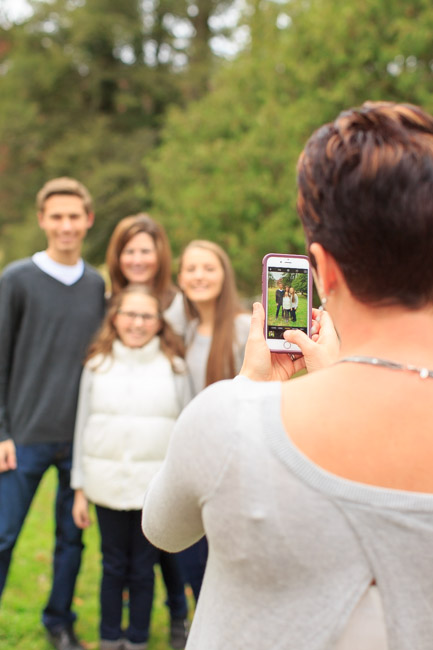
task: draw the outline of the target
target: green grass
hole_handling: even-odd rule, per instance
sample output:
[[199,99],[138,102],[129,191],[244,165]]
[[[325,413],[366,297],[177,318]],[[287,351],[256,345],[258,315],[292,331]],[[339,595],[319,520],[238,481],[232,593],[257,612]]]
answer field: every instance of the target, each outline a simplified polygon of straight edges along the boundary
[[[44,478],[33,503],[15,550],[7,584],[3,596],[0,611],[0,650],[52,650],[52,646],[46,641],[44,629],[40,621],[42,610],[47,600],[50,587],[51,565],[51,553],[54,537],[54,494],[56,482],[55,470],[50,470]],[[88,650],[97,650],[99,646],[98,635],[98,596],[101,566],[98,529],[95,514],[93,518],[94,524],[84,533],[85,549],[74,600],[74,609],[77,614],[76,633]],[[158,566],[156,568],[156,588],[152,615],[149,650],[168,650],[169,620],[168,611],[164,604],[165,597]],[[189,606],[192,611],[192,598],[189,593]]]
[[297,320],[294,324],[291,320],[287,322],[282,317],[283,310],[281,306],[278,319],[275,318],[276,311],[277,307],[275,297],[275,288],[270,288],[268,291],[268,325],[275,325],[293,327],[297,328],[302,327],[306,328],[307,326],[308,313],[307,304],[307,296],[298,295],[298,307],[296,313]]

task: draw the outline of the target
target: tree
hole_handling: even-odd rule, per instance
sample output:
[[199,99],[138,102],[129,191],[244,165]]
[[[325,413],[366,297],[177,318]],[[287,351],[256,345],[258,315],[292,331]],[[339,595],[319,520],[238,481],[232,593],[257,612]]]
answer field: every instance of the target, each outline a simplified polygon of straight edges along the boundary
[[[159,118],[153,108],[149,109],[143,99],[154,85],[145,74],[141,80],[135,65],[126,64],[122,57],[122,47],[138,38],[138,2],[124,3],[120,9],[114,0],[95,0],[85,5],[57,0],[53,3],[33,2],[34,15],[22,25],[15,25],[3,34],[10,44],[2,59],[3,73],[0,77],[0,139],[3,149],[3,168],[0,180],[1,211],[0,224],[8,224],[2,238],[7,244],[4,255],[4,262],[22,254],[37,231],[34,203],[35,193],[49,177],[64,175],[75,176],[88,184],[93,194],[110,199],[104,202],[105,219],[97,219],[91,250],[102,258],[106,237],[100,235],[105,224],[113,225],[126,212],[142,208],[141,194],[145,179],[139,159],[153,147]],[[165,84],[167,103],[178,100],[180,94],[174,79],[172,85]],[[160,97],[164,86],[162,79],[157,91]]]
[[[30,0],[34,14],[21,24],[5,27],[0,34],[0,139],[2,150],[2,173],[0,179],[0,227],[2,234],[4,262],[32,251],[37,231],[33,198],[42,184],[51,176],[70,175],[84,181],[94,196],[98,215],[87,244],[87,254],[96,264],[103,261],[108,239],[117,221],[124,216],[147,209],[150,203],[146,171],[140,161],[155,148],[167,106],[184,105],[188,98],[185,85],[194,86],[194,73],[188,68],[189,51],[193,52],[194,32],[181,47],[172,25],[186,16],[191,2],[175,0],[132,0],[122,3],[117,0]],[[196,18],[210,5],[214,11],[230,2],[203,2],[198,3]],[[183,52],[186,58],[182,66],[176,56]],[[195,94],[203,94],[203,86]]]
[[292,280],[292,285],[296,293],[300,293],[306,296],[308,289],[308,278],[307,274],[297,273]]
[[27,22],[0,31],[0,141],[1,145],[0,216],[5,261],[33,248],[35,192],[50,175],[71,174],[85,181],[96,198],[97,220],[88,239],[88,253],[94,262],[102,261],[107,240],[118,218],[147,208],[165,224],[176,253],[194,236],[218,241],[231,255],[241,287],[249,296],[259,290],[262,256],[268,252],[304,252],[303,233],[296,214],[296,160],[309,134],[322,123],[333,119],[340,110],[370,99],[409,101],[433,112],[431,35],[433,18],[429,0],[291,0],[245,0],[247,10],[240,23],[249,25],[250,45],[232,62],[218,62],[211,52],[212,40],[217,32],[216,17],[233,4],[230,0],[136,0],[122,3],[115,0],[31,0],[36,12]]
[[166,226],[177,253],[192,237],[214,239],[227,250],[234,264],[241,287],[249,295],[259,290],[261,258],[266,252],[304,252],[303,234],[296,214],[296,195],[295,178],[297,157],[312,130],[332,119],[343,109],[372,98],[418,103],[433,111],[431,31],[433,27],[433,13],[427,0],[356,0],[350,3],[339,0],[294,1],[284,4],[263,1],[250,3],[251,44],[249,48],[232,63],[225,66],[214,79],[210,93],[185,109],[174,109],[170,113],[162,133],[162,144],[147,165],[151,182],[153,212]]

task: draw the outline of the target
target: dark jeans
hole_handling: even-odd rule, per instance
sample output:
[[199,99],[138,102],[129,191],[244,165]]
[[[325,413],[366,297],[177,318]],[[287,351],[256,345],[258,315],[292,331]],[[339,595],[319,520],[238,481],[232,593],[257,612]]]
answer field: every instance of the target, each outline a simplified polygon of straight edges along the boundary
[[117,640],[123,636],[121,626],[123,599],[123,593],[126,588],[129,592],[129,626],[125,636],[133,643],[142,643],[148,640],[154,585],[154,564],[158,562],[159,552],[144,536],[141,529],[141,511],[118,511],[96,505],[96,508],[101,536],[101,549],[103,557],[103,572],[100,593],[101,616],[100,629],[100,638],[107,640]]
[[208,551],[208,545],[206,537],[202,537],[198,542],[179,553],[180,564],[185,582],[190,585],[194,595],[195,601],[197,602],[201,588],[206,566]]
[[184,583],[181,570],[180,562],[178,554],[170,553],[163,551],[159,551],[159,562],[167,593],[167,597],[166,604],[169,609],[171,619],[185,619],[187,616],[187,604],[184,587]]
[[0,594],[2,593],[6,580],[13,550],[36,490],[46,470],[52,465],[56,467],[58,475],[58,484],[55,507],[55,548],[53,560],[53,579],[51,593],[42,617],[44,625],[51,629],[57,626],[71,625],[77,616],[71,611],[72,601],[76,580],[80,565],[82,548],[81,530],[76,527],[72,518],[72,508],[74,493],[70,486],[71,452],[71,444],[55,443],[42,443],[17,447],[17,469],[0,474]]
[[296,318],[296,308],[292,308],[291,311],[291,315],[293,323],[294,321],[295,323],[297,319]]
[[278,318],[280,309],[282,308],[282,304],[277,304],[276,315],[275,317]]

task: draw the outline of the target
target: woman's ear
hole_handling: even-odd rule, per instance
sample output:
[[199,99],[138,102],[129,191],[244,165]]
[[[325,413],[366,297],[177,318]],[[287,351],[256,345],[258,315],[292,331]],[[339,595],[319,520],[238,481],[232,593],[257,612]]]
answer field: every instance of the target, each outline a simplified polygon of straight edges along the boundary
[[330,293],[334,292],[339,283],[342,276],[340,268],[334,258],[321,244],[314,242],[310,247],[310,252],[314,257],[316,261],[316,270],[313,269],[313,275],[319,295],[322,300],[328,297]]

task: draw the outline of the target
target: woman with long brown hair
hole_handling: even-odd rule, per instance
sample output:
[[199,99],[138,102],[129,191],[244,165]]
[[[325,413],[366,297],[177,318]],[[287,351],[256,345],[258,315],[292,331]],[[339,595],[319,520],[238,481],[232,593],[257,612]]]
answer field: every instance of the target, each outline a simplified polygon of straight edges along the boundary
[[176,288],[172,281],[172,257],[170,245],[164,228],[145,213],[141,213],[120,219],[113,232],[108,245],[106,256],[106,261],[111,283],[112,296],[131,283],[144,285],[150,288],[158,297],[161,303],[165,319],[172,325],[176,332],[183,334],[185,323],[185,318],[182,295]]
[[[183,335],[186,323],[185,312],[182,293],[174,286],[171,275],[172,258],[170,244],[163,226],[154,220],[145,212],[120,219],[113,232],[107,248],[106,261],[110,278],[112,297],[116,296],[119,292],[130,284],[146,286],[158,298],[164,318],[178,335]],[[186,640],[187,614],[187,604],[184,591],[184,586],[177,557],[161,551],[159,561],[167,591],[167,603],[170,611],[171,645],[175,648],[183,648]]]

